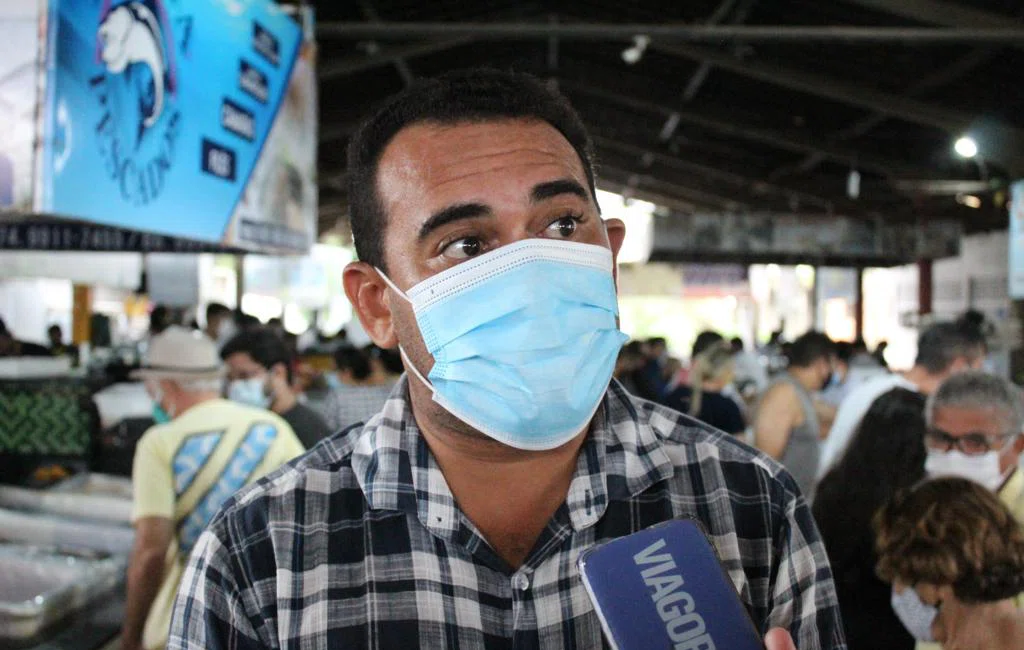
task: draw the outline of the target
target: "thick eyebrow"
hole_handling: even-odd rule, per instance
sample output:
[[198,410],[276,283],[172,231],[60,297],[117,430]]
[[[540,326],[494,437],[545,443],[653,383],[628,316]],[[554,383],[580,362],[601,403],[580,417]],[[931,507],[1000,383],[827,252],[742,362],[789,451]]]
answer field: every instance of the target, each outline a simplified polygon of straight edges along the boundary
[[575,195],[584,200],[589,200],[589,195],[585,188],[575,181],[570,179],[562,179],[539,184],[534,187],[531,193],[531,202],[536,203],[565,194],[570,194]]
[[421,241],[428,237],[432,232],[445,225],[452,222],[492,215],[491,209],[486,205],[479,203],[466,203],[447,207],[435,213],[424,222],[420,229],[418,239]]

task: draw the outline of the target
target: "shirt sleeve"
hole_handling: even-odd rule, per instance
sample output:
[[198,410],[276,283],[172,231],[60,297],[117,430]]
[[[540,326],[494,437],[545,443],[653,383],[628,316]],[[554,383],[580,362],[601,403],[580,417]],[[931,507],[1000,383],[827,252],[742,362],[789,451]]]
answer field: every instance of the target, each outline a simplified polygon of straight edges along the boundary
[[133,462],[132,482],[133,496],[133,521],[146,517],[162,517],[174,519],[175,509],[175,490],[172,475],[171,460],[155,434],[155,429],[150,429],[140,440],[137,446]]
[[847,650],[838,600],[825,548],[816,527],[810,510],[802,496],[798,496],[797,487],[786,473],[782,478],[792,484],[792,488],[784,491],[787,495],[785,518],[775,539],[775,546],[778,550],[773,591],[773,605],[769,617],[769,628],[781,627],[789,630],[799,650]]
[[212,526],[203,533],[197,543],[183,576],[175,605],[167,648],[171,650],[261,650],[276,647],[265,643],[256,629],[245,601],[246,594],[251,592],[229,551],[221,539],[222,528]]

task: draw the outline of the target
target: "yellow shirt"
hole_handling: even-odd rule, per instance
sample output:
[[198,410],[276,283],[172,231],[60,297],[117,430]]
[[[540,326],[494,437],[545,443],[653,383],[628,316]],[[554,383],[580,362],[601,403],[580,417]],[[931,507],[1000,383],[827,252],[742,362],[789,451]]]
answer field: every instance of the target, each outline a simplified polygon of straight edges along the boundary
[[[1016,469],[998,494],[999,498],[1011,510],[1019,523],[1024,527],[1024,470]],[[919,642],[915,650],[941,650],[941,644]],[[1018,595],[1016,599],[1018,608],[1024,609],[1024,593]]]
[[276,414],[225,400],[217,399],[197,405],[169,423],[155,426],[148,430],[138,443],[133,466],[133,521],[148,517],[170,518],[176,525],[177,536],[169,549],[161,588],[147,617],[143,640],[144,648],[151,649],[166,647],[172,610],[182,571],[193,546],[206,525],[224,502],[242,487],[303,453],[304,449],[289,425]]

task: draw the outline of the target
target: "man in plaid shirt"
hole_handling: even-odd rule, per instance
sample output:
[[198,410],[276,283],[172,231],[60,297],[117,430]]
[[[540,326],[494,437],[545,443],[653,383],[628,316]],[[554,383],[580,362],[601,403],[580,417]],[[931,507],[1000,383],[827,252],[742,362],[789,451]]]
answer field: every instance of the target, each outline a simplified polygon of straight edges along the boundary
[[808,507],[791,477],[778,464],[729,437],[676,412],[633,397],[609,379],[622,336],[617,330],[613,264],[626,232],[621,220],[600,218],[588,137],[569,103],[530,76],[476,70],[420,82],[388,103],[354,138],[349,150],[351,220],[359,261],[346,268],[344,286],[367,332],[381,347],[401,349],[409,376],[397,385],[380,414],[319,445],[314,451],[234,497],[200,538],[182,583],[168,647],[173,649],[228,648],[607,648],[575,563],[583,549],[679,516],[701,519],[769,650],[846,650],[830,569]]

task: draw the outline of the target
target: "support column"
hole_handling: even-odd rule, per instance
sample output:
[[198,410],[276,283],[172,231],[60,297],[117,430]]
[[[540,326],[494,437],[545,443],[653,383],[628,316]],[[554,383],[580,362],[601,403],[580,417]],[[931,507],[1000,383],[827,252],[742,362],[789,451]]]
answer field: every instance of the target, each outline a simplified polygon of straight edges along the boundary
[[74,284],[73,289],[72,320],[72,344],[79,345],[91,342],[91,321],[93,298],[93,290],[91,286]]
[[811,315],[811,329],[818,331],[823,331],[824,324],[819,316],[821,300],[820,299],[820,286],[819,275],[820,267],[816,265],[812,266],[813,272],[813,278],[809,294]]
[[918,262],[919,284],[918,290],[919,304],[918,312],[920,317],[931,314],[933,310],[933,264],[932,260],[922,260]]
[[855,300],[854,304],[855,312],[855,339],[862,339],[864,332],[864,323],[865,309],[863,285],[864,277],[864,268],[859,266],[856,269],[855,294]]
[[236,257],[236,308],[241,311],[242,305],[242,298],[245,292],[245,281],[244,276],[245,258],[245,254],[238,254]]

